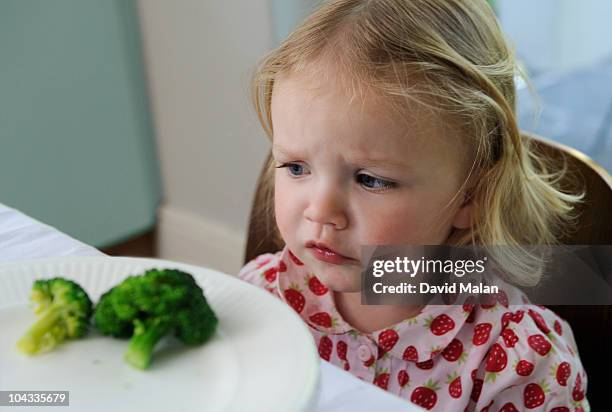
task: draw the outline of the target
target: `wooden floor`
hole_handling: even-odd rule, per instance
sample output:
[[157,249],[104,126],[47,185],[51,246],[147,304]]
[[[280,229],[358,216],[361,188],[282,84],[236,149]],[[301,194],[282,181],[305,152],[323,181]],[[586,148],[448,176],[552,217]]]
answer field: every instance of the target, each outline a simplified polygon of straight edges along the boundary
[[151,257],[157,257],[156,242],[157,233],[156,228],[150,231],[132,238],[122,243],[99,249],[104,253],[113,256]]

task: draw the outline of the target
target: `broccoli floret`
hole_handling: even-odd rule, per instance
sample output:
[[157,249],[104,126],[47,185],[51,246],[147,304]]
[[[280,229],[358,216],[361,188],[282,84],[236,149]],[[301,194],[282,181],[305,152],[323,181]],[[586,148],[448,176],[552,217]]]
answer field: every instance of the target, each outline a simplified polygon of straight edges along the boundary
[[162,337],[173,334],[186,345],[199,345],[207,341],[215,331],[218,321],[217,317],[208,304],[201,289],[190,274],[177,270],[164,270],[152,269],[141,275],[128,277],[121,283],[103,294],[94,311],[94,324],[101,333],[120,338],[131,338],[125,357],[128,363],[140,369],[146,369],[149,365],[156,345]]
[[66,340],[80,338],[87,333],[89,321],[93,307],[91,300],[83,288],[73,281],[59,277],[50,279],[36,280],[32,287],[30,299],[34,306],[34,310],[38,319],[17,343],[17,348],[22,352],[29,355],[51,351],[59,344]]

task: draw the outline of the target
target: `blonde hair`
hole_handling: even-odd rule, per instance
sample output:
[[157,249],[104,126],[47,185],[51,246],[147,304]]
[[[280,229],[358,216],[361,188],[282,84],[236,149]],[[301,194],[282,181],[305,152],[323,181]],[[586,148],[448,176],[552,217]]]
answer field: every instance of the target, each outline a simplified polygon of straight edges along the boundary
[[[275,50],[265,58],[254,75],[252,87],[254,105],[264,130],[272,140],[271,101],[275,82],[279,75],[299,71],[321,58],[331,57],[341,72],[350,74],[352,83],[375,91],[400,105],[415,101],[441,113],[451,116],[472,141],[475,160],[470,175],[474,181],[469,193],[474,208],[471,229],[454,231],[447,243],[455,245],[509,245],[501,252],[492,246],[489,251],[511,282],[524,285],[534,285],[541,277],[542,258],[531,253],[526,245],[554,245],[565,228],[569,228],[575,203],[580,200],[580,195],[563,192],[558,185],[566,170],[554,170],[532,147],[531,140],[520,133],[515,116],[515,90],[514,77],[518,70],[512,51],[508,48],[493,12],[485,0],[333,0],[325,3],[311,15]],[[271,166],[263,176],[267,211],[273,210],[273,183]]]

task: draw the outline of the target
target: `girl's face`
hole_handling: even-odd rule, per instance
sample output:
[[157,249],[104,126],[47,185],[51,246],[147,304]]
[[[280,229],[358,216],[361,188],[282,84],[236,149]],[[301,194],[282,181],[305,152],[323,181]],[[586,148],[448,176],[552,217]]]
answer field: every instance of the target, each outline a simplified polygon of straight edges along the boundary
[[337,292],[355,292],[360,290],[361,245],[431,245],[444,243],[454,227],[465,228],[469,226],[471,205],[464,202],[464,192],[460,190],[470,168],[465,140],[460,139],[449,124],[417,104],[402,115],[389,109],[377,96],[365,94],[363,99],[351,98],[340,78],[333,76],[313,76],[310,72],[282,77],[275,82],[272,99],[273,153],[275,164],[275,214],[280,233],[290,250],[301,260],[331,289]]

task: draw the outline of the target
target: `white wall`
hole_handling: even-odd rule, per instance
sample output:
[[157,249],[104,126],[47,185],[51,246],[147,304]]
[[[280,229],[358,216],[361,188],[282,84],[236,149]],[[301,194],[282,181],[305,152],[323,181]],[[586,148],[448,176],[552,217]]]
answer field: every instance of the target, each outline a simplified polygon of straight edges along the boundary
[[204,265],[236,274],[242,262],[247,221],[256,181],[269,146],[250,106],[248,86],[251,71],[259,60],[274,44],[269,0],[235,0],[213,1],[191,0],[138,0],[145,57],[159,152],[165,201],[159,213],[160,257]]

